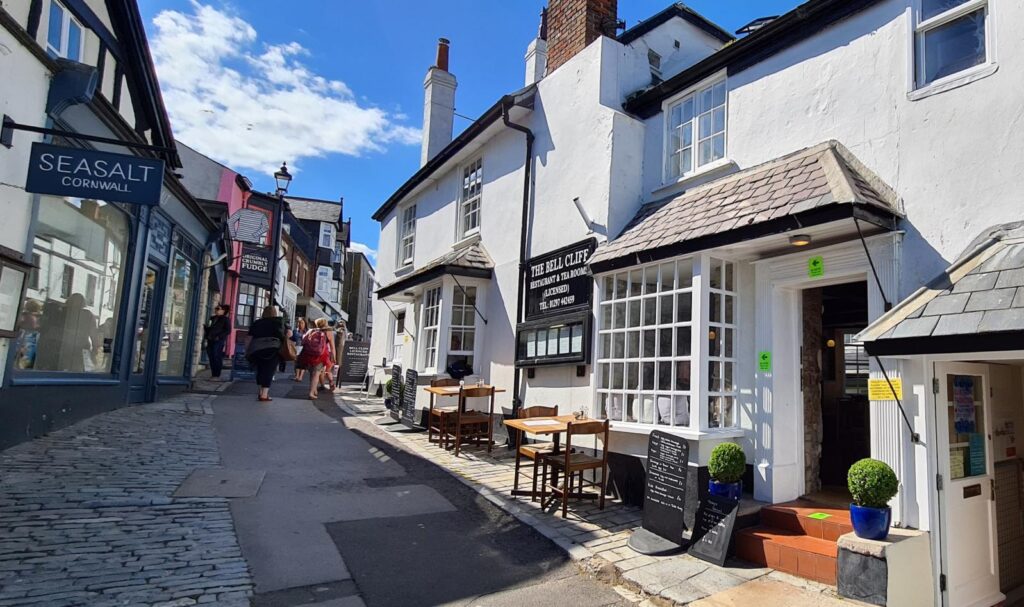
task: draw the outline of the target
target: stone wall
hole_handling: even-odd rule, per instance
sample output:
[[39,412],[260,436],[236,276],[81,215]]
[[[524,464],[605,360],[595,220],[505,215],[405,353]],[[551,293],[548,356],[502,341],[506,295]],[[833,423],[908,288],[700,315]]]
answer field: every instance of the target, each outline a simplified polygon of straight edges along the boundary
[[822,338],[822,290],[817,288],[803,290],[802,314],[803,334],[801,353],[801,381],[804,405],[804,443],[805,493],[813,493],[821,488],[820,473],[820,464],[823,432],[822,425],[822,378],[820,358]]

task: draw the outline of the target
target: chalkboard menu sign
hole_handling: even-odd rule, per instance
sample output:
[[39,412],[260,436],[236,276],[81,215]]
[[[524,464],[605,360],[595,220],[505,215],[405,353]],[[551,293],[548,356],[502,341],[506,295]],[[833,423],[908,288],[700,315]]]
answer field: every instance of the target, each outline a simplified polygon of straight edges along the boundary
[[673,543],[680,543],[685,526],[684,515],[688,469],[689,444],[685,439],[655,429],[650,435],[649,439],[645,494],[643,512],[643,528]]
[[401,409],[401,388],[403,384],[402,369],[399,365],[394,365],[392,369],[391,378],[392,383],[390,393],[390,401],[389,408],[396,412]]
[[364,341],[350,341],[345,342],[340,363],[339,379],[340,383],[362,383],[365,379],[369,363],[370,342]]
[[413,369],[409,369],[406,374],[405,388],[401,405],[401,421],[407,425],[413,425],[417,422],[416,417],[416,402],[417,392],[418,372]]
[[526,303],[526,320],[557,313],[589,307],[593,288],[593,279],[586,264],[596,247],[596,239],[591,238],[528,260]]
[[700,503],[696,517],[695,526],[688,552],[693,556],[720,566],[724,565],[729,549],[738,510],[738,502],[731,499],[710,495]]
[[240,338],[236,340],[235,351],[232,357],[231,380],[255,380],[255,371],[251,364],[245,356],[245,339]]

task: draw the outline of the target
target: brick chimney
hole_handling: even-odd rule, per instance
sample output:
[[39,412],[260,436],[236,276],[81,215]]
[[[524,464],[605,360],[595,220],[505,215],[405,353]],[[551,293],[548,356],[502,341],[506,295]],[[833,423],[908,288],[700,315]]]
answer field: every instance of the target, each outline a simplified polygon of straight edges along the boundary
[[449,71],[449,41],[442,37],[438,42],[435,65],[429,68],[424,83],[424,111],[422,135],[421,166],[425,164],[447,145],[451,143],[454,117],[454,100],[457,83],[455,78]]
[[546,73],[551,73],[602,35],[615,38],[617,26],[617,0],[549,0],[547,16],[547,48],[548,46]]

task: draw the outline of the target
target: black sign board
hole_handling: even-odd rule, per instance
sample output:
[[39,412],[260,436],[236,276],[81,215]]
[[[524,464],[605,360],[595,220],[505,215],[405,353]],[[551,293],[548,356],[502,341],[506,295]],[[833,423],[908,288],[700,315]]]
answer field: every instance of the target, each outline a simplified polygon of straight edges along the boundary
[[642,528],[647,530],[671,542],[680,543],[685,529],[684,516],[688,469],[689,444],[686,439],[655,429],[650,435],[649,440]]
[[392,366],[391,378],[390,401],[390,408],[393,411],[399,411],[401,408],[401,398],[403,381],[402,374],[402,368],[397,365]]
[[255,370],[245,356],[245,339],[240,337],[236,340],[235,351],[232,357],[231,380],[255,380]]
[[691,555],[719,566],[723,566],[729,551],[730,545],[738,510],[738,502],[732,499],[710,495],[700,503],[696,517],[695,526],[688,551]]
[[340,383],[362,383],[365,379],[369,363],[369,358],[370,342],[366,341],[350,341],[345,341],[342,357],[340,364],[339,379]]
[[403,401],[401,405],[401,414],[402,422],[408,425],[413,425],[417,423],[416,414],[417,410],[416,407],[418,372],[413,369],[409,369],[406,373],[405,389],[403,395]]
[[596,247],[597,239],[591,238],[546,254],[532,258],[528,262],[526,300],[527,304],[526,319],[528,320],[552,314],[584,308],[589,308],[592,297],[593,279],[586,264]]
[[64,147],[38,142],[32,144],[25,190],[29,192],[152,206],[159,205],[164,171],[164,161],[86,149]]
[[270,248],[246,244],[242,248],[242,253],[240,261],[240,277],[245,282],[266,287],[271,287],[271,273],[272,253]]

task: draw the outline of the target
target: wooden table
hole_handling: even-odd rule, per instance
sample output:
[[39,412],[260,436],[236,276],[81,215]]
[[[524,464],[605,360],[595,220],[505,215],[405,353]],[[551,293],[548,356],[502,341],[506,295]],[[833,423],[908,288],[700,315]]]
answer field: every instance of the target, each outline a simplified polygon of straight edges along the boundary
[[[434,408],[436,397],[440,396],[445,397],[458,397],[462,388],[493,388],[495,394],[507,392],[504,389],[488,385],[479,386],[474,383],[461,386],[428,386],[423,389],[430,394],[430,400],[429,411]],[[429,435],[430,431],[429,427],[431,422],[429,417],[427,421]],[[433,442],[429,437],[427,442]]]
[[[548,417],[518,418],[503,421],[506,427],[517,430],[516,447],[516,467],[519,467],[521,455],[520,451],[523,435],[527,433],[542,435],[552,435],[553,449],[553,454],[560,453],[560,434],[568,431],[568,424],[598,421],[590,418],[577,419],[573,414]],[[511,495],[534,497],[533,490],[513,490]],[[582,493],[573,497],[586,497],[592,495]],[[551,480],[557,485],[557,477]]]

